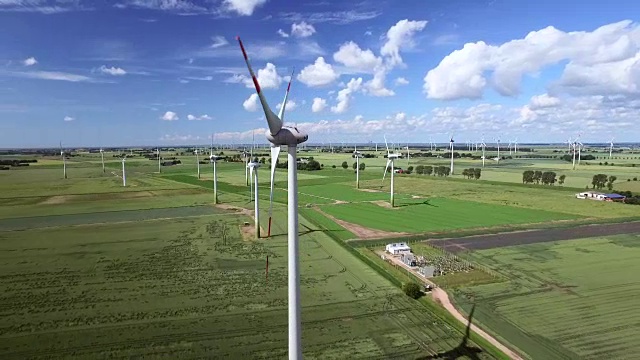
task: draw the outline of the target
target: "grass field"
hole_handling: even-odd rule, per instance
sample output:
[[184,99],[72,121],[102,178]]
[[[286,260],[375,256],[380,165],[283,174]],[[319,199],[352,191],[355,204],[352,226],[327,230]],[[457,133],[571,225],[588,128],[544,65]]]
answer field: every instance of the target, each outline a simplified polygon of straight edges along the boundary
[[496,284],[468,287],[458,292],[456,298],[459,304],[468,309],[470,305],[469,296],[475,296],[477,319],[536,359],[572,358],[577,359],[599,359],[603,358],[626,359],[638,358],[634,348],[640,339],[640,315],[637,310],[637,299],[640,294],[640,281],[637,276],[640,266],[640,235],[621,235],[604,238],[596,238],[530,245],[479,251],[470,254],[471,259],[486,265],[511,280]]
[[[0,359],[46,358],[147,357],[285,358],[287,349],[286,207],[276,202],[272,239],[256,241],[242,240],[240,229],[247,217],[212,207],[211,182],[194,178],[195,172],[176,167],[160,175],[146,172],[154,167],[131,161],[127,188],[122,188],[119,178],[86,161],[71,165],[68,180],[58,179],[60,171],[44,165],[5,172],[0,177],[0,275]],[[462,328],[428,304],[408,299],[398,288],[355,257],[328,235],[350,237],[325,218],[320,220],[329,230],[320,229],[302,217],[300,243],[304,356],[310,359],[343,359],[346,352],[350,358],[417,358],[455,349],[463,336]],[[221,199],[228,204],[251,208],[239,163],[221,167]],[[309,199],[343,189],[337,197],[375,199],[381,194],[349,191],[347,185],[314,185],[327,176],[310,174],[300,179],[309,182]],[[224,222],[230,230],[225,241],[219,230]],[[267,209],[268,191],[263,191],[261,207]],[[269,256],[269,278],[265,278],[266,257]],[[481,360],[494,358],[487,353],[480,353]],[[287,192],[280,190],[278,199],[284,201]]]

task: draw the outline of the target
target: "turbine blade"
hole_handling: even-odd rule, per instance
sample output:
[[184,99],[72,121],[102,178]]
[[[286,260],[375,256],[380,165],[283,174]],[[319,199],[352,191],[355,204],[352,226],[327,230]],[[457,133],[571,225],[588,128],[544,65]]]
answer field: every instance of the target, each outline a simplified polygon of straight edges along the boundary
[[292,72],[290,80],[288,84],[287,88],[281,108],[278,116],[283,123],[284,119],[285,110],[291,85],[293,79],[295,68]]
[[238,40],[240,46],[247,66],[253,81],[259,99],[264,111],[271,135],[275,135],[279,132],[283,125],[283,121],[276,115],[273,112],[270,108],[262,92],[256,76],[251,66],[250,61],[244,47],[242,41],[238,35],[235,40]]
[[273,201],[274,185],[275,173],[276,169],[276,165],[281,148],[280,146],[274,146],[272,145],[270,149],[271,151],[271,165],[270,188],[270,197],[269,216],[271,219],[272,213]]
[[385,144],[387,151],[388,155],[389,153],[389,149],[386,137],[386,135],[384,135]]
[[[382,182],[384,183],[385,177],[386,177],[387,169],[388,169],[390,164],[391,164],[391,160],[389,159],[388,159],[386,164],[383,176]],[[393,172],[393,169],[392,170]]]

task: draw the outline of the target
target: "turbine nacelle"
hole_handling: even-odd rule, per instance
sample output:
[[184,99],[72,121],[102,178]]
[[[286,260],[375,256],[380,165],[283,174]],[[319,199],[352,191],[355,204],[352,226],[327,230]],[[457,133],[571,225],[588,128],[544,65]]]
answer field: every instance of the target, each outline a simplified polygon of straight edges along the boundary
[[308,134],[301,131],[296,127],[283,126],[275,135],[272,135],[271,131],[267,130],[265,134],[268,141],[272,143],[275,146],[279,146],[283,145],[290,146],[295,146],[304,142],[308,140]]
[[388,154],[387,157],[389,159],[395,159],[402,158],[402,154]]

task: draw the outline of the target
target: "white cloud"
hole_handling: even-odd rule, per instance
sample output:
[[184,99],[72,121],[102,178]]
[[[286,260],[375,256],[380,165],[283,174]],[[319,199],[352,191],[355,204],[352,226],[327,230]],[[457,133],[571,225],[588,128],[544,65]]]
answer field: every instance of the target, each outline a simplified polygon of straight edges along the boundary
[[[292,100],[288,100],[287,103],[285,111],[292,111],[296,109],[297,108],[297,104],[296,102]],[[278,110],[279,111],[281,109],[282,105],[282,103],[278,103],[276,107]]]
[[382,11],[367,11],[348,10],[344,11],[333,11],[306,13],[304,14],[296,12],[280,13],[278,17],[282,20],[296,22],[305,20],[311,23],[322,23],[326,22],[344,25],[359,21],[369,20],[377,17],[381,15]]
[[266,3],[266,0],[224,0],[223,3],[224,7],[229,11],[231,11],[243,16],[251,16],[256,8]]
[[206,114],[204,114],[200,116],[195,116],[191,114],[189,114],[188,116],[187,114],[187,119],[191,121],[204,120],[210,120],[213,118]]
[[311,108],[314,113],[323,111],[326,107],[327,106],[327,102],[326,100],[322,98],[317,97],[313,99],[312,107]]
[[31,71],[29,72],[13,72],[8,74],[13,76],[29,78],[47,80],[53,80],[75,82],[97,82],[93,78],[82,75],[61,72],[41,71]]
[[397,79],[396,77],[395,84],[396,86],[407,85],[409,84],[409,81],[403,77],[398,77]]
[[83,10],[78,1],[52,0],[0,0],[0,12],[36,12],[44,14],[54,14],[76,10]]
[[[438,66],[427,73],[424,79],[424,90],[429,98],[439,99],[480,98],[488,85],[504,96],[513,96],[519,94],[522,77],[526,74],[535,74],[547,66],[567,61],[561,80],[553,85],[554,89],[580,95],[587,94],[628,94],[640,92],[640,27],[628,20],[603,26],[591,32],[580,31],[565,32],[550,26],[540,30],[531,32],[524,38],[510,41],[498,46],[490,45],[483,42],[467,43],[462,49],[454,51],[443,59]],[[493,74],[490,80],[485,77],[487,73]]]
[[304,21],[303,21],[299,23],[293,23],[291,27],[291,34],[292,36],[301,38],[308,37],[314,34],[316,31],[313,25],[309,24]]
[[171,134],[166,134],[159,138],[159,140],[166,142],[181,142],[198,141],[203,140],[203,138],[197,135],[190,135],[192,134],[184,135],[180,135],[176,134],[170,135]]
[[[266,89],[274,89],[279,87],[284,80],[277,72],[276,66],[271,63],[266,63],[265,68],[257,70],[257,77],[260,87]],[[248,88],[253,88],[254,85],[251,79],[247,78],[245,83]]]
[[[140,8],[170,12],[174,12],[185,15],[210,13],[212,11],[206,7],[198,5],[188,0],[122,0],[124,1],[113,6],[120,9],[124,9],[128,7]],[[62,0],[64,1],[71,2],[68,0]]]
[[277,34],[284,38],[289,38],[290,35],[282,30],[283,29],[278,29]]
[[368,73],[372,73],[382,65],[382,59],[374,55],[372,51],[368,49],[364,50],[359,47],[356,43],[350,41],[341,45],[338,51],[333,54],[334,61],[342,64],[351,69],[361,72]]
[[229,44],[225,37],[217,35],[218,36],[213,36],[212,38],[213,44],[212,42],[211,48],[218,48],[226,45]]
[[336,98],[338,102],[336,105],[331,107],[331,111],[334,113],[342,113],[346,112],[349,108],[352,99],[352,95],[356,92],[360,90],[362,86],[362,78],[357,78],[359,79],[352,78],[346,85],[344,89],[340,90]]
[[398,121],[403,121],[405,120],[407,115],[403,112],[400,112],[395,115],[395,120]]
[[367,31],[363,34],[366,36],[371,36],[372,34],[372,32],[371,31]]
[[74,120],[76,119],[70,116],[65,116],[63,120],[66,122],[69,122]]
[[167,121],[174,121],[179,119],[178,115],[175,112],[171,111],[167,111],[162,117],[161,115],[161,119]]
[[531,108],[543,108],[554,107],[560,104],[560,99],[556,97],[550,96],[549,95],[545,93],[545,94],[534,96],[531,98],[530,105]]
[[381,97],[391,96],[395,95],[395,92],[391,90],[386,88],[384,83],[385,81],[386,73],[384,69],[380,69],[375,73],[373,78],[365,83],[365,87],[366,93],[372,96]]
[[246,111],[254,112],[258,110],[258,94],[254,93],[250,95],[248,99],[247,99],[243,102],[243,106]]
[[103,73],[108,74],[114,76],[122,76],[126,74],[127,73],[124,69],[117,67],[107,67],[103,65],[98,69]]
[[427,23],[427,21],[412,21],[405,19],[399,21],[388,30],[386,34],[386,42],[382,47],[380,53],[388,59],[386,59],[390,66],[394,66],[404,64],[400,55],[400,50],[403,48],[410,48],[415,45],[413,38],[416,33],[423,30]]
[[309,87],[317,87],[330,84],[338,79],[339,75],[336,73],[331,65],[326,63],[323,57],[318,57],[315,62],[315,63],[307,66],[298,74],[297,79]]
[[26,66],[32,66],[38,63],[38,62],[34,57],[30,57],[24,60],[23,61],[23,65]]

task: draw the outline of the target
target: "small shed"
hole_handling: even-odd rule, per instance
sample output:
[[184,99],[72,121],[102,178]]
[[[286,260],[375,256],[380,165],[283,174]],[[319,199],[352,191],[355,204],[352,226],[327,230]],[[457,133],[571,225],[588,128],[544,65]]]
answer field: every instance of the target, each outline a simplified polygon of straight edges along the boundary
[[390,243],[392,244],[387,244],[385,248],[385,251],[393,255],[397,255],[403,252],[410,252],[411,248],[405,243]]
[[434,276],[435,271],[435,267],[433,266],[423,266],[418,269],[418,273],[423,276],[429,278]]
[[410,266],[417,266],[417,260],[415,256],[411,253],[406,252],[401,254],[401,261],[407,265]]

